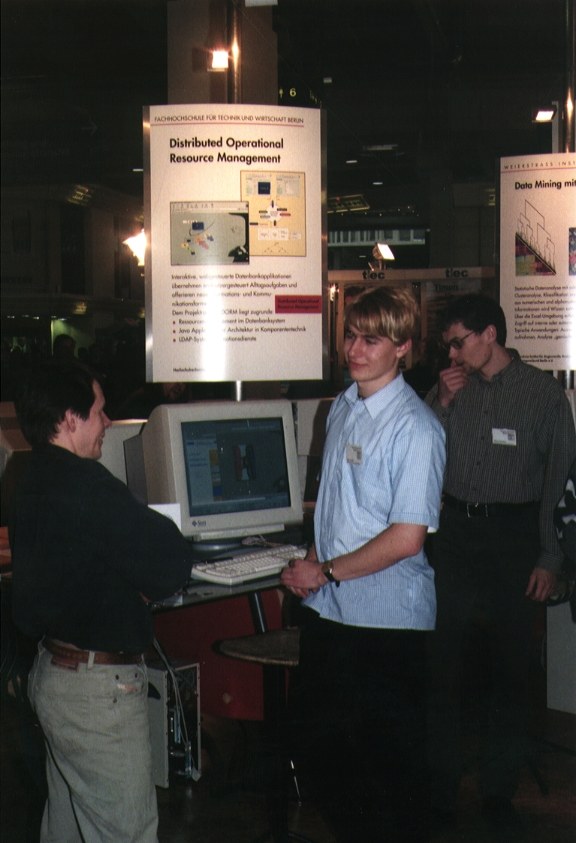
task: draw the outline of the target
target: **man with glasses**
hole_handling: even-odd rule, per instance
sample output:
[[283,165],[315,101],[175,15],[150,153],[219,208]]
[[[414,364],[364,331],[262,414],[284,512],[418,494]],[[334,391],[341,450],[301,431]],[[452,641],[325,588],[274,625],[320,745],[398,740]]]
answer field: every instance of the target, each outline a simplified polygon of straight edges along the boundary
[[[480,724],[479,773],[484,815],[496,824],[516,822],[512,801],[520,769],[529,751],[524,731],[528,704],[526,681],[530,665],[534,604],[546,601],[554,591],[556,574],[563,562],[553,524],[553,509],[562,493],[571,462],[576,454],[576,439],[570,407],[559,382],[548,373],[522,362],[516,351],[506,348],[506,321],[501,307],[488,296],[473,294],[455,298],[445,310],[440,325],[451,363],[425,399],[445,428],[447,439],[447,461],[440,529],[433,543],[438,609],[431,670],[431,712],[430,749],[434,804],[440,815],[447,820],[455,809],[462,768],[458,750],[462,710]],[[464,672],[472,647],[478,660],[473,682]]]

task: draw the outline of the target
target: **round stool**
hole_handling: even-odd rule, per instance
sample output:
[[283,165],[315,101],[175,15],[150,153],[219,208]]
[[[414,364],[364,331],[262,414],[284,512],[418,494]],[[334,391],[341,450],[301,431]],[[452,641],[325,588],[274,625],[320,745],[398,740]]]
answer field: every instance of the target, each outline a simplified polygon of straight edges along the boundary
[[230,657],[259,663],[263,665],[270,665],[288,668],[297,666],[299,662],[299,646],[300,630],[296,627],[287,629],[271,630],[263,633],[229,639],[225,639],[219,643],[218,648],[221,653]]
[[285,670],[299,665],[299,644],[300,632],[298,628],[275,629],[257,634],[221,640],[216,647],[220,653],[229,657],[261,664],[264,669],[264,721],[269,726],[274,746],[276,763],[274,773],[270,778],[267,790],[267,796],[270,831],[258,839],[257,843],[269,839],[277,843],[287,843],[287,841],[302,841],[302,843],[312,843],[309,838],[289,830],[287,826],[287,803],[284,785],[284,774],[290,767],[299,803],[300,793],[293,763],[287,756],[283,730],[283,723],[286,711],[286,693]]

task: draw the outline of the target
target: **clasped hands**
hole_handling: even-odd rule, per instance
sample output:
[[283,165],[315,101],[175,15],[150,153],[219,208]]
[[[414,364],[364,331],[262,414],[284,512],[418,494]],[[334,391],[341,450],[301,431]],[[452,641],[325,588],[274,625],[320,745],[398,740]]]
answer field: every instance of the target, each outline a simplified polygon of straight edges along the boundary
[[312,593],[316,593],[322,586],[326,584],[326,579],[317,560],[295,558],[290,560],[288,564],[281,572],[281,582],[290,592],[299,597],[304,598]]

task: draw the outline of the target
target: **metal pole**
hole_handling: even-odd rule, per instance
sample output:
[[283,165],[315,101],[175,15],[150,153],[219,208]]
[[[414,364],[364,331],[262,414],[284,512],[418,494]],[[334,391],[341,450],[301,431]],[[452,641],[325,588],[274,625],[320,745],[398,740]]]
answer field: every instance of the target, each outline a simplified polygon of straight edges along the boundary
[[[575,117],[574,108],[576,55],[575,57],[576,43],[576,25],[575,10],[576,0],[565,0],[565,91],[564,106],[562,114],[562,152],[576,152],[575,141]],[[574,371],[565,371],[564,376],[564,389],[574,388]]]
[[[234,104],[240,104],[242,100],[241,81],[241,33],[239,12],[238,5],[239,0],[229,0],[228,5],[228,42],[229,48],[232,54],[232,72],[228,79],[228,101]],[[235,401],[240,402],[243,398],[243,381],[235,381]]]
[[575,117],[574,108],[575,86],[575,68],[576,62],[575,58],[576,32],[575,9],[575,0],[565,0],[565,40],[566,44],[565,55],[565,96],[563,114],[563,152],[575,152]]
[[228,5],[228,41],[229,49],[232,54],[232,72],[229,76],[228,81],[228,102],[239,105],[242,101],[241,68],[241,30],[240,15],[238,5],[241,0],[229,0]]

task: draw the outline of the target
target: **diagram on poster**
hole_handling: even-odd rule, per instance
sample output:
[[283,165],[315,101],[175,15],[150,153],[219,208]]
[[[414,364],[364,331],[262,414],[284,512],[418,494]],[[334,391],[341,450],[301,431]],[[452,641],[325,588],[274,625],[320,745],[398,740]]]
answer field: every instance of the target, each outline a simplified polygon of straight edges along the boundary
[[523,209],[518,216],[515,240],[515,252],[516,276],[536,275],[555,275],[555,245],[546,225],[545,216],[530,201],[525,201]]
[[205,202],[170,202],[170,210],[171,266],[217,265],[249,262],[249,249],[248,234],[249,210],[247,202],[227,202],[223,201]]
[[241,198],[249,204],[250,229],[249,244],[251,255],[263,257],[273,256],[306,257],[305,172],[241,171]]
[[576,156],[572,153],[546,153],[541,155],[518,156],[500,159],[500,302],[506,316],[509,345],[517,350],[524,361],[548,370],[571,370],[576,364],[576,288],[573,271],[576,242],[570,235],[575,226],[576,201]]

